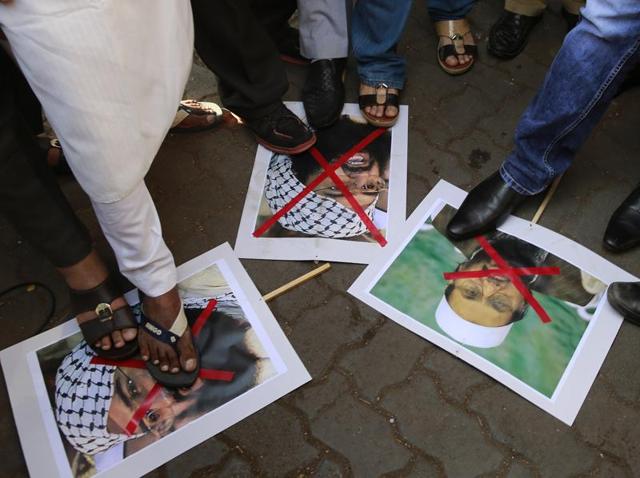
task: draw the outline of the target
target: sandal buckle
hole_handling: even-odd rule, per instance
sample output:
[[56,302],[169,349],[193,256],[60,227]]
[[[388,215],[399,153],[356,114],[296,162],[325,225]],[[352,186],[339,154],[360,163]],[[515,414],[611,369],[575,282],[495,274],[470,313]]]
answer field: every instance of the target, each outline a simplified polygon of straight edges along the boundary
[[99,303],[95,309],[95,313],[100,321],[112,320],[113,312],[111,306],[107,303]]

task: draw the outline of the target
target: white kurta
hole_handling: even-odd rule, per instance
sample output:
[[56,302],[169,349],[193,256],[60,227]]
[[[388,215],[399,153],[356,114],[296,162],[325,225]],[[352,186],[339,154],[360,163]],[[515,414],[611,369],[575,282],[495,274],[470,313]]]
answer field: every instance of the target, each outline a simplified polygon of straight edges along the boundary
[[60,139],[67,159],[77,179],[94,203],[113,203],[129,195],[141,182],[156,154],[172,122],[190,72],[193,53],[193,27],[189,0],[16,0],[8,4],[0,4],[0,26],[8,38],[15,57],[41,103],[52,127]]

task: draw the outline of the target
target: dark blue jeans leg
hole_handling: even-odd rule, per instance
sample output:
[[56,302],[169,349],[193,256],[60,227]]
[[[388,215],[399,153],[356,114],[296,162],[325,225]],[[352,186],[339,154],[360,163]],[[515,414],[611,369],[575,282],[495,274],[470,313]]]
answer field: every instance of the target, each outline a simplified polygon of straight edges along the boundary
[[632,0],[593,0],[582,11],[583,19],[567,36],[548,72],[541,88],[521,118],[516,130],[514,149],[500,168],[501,176],[510,187],[522,194],[532,195],[543,191],[555,177],[563,173],[570,165],[575,155],[599,120],[614,97],[627,72],[640,62],[640,2]]
[[433,22],[445,20],[452,20],[465,18],[477,0],[426,0],[426,4],[430,17]]
[[358,64],[358,72],[362,83],[374,87],[383,83],[392,88],[402,89],[406,78],[405,59],[396,53],[396,47],[403,31],[411,8],[412,0],[361,0],[356,3],[353,12],[351,37],[353,52]]

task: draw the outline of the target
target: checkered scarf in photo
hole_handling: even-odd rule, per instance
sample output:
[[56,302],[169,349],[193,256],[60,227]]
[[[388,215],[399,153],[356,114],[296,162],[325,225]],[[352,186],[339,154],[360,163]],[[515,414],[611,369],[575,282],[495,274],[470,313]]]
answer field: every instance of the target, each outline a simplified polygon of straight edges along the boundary
[[143,435],[130,435],[111,433],[107,430],[108,414],[113,392],[113,376],[116,366],[96,365],[90,363],[94,355],[88,345],[83,341],[74,348],[64,359],[58,369],[55,381],[55,398],[56,406],[55,411],[59,429],[74,449],[83,454],[92,455],[106,450],[117,444]]
[[[358,236],[368,231],[365,224],[355,211],[340,204],[332,198],[325,197],[311,191],[303,198],[288,212],[277,221],[286,229],[324,238],[346,238]],[[298,180],[292,170],[292,159],[282,155],[273,155],[267,173],[265,191],[265,196],[268,204],[273,213],[281,209],[302,191],[306,186]],[[377,198],[365,211],[367,216],[372,219]]]

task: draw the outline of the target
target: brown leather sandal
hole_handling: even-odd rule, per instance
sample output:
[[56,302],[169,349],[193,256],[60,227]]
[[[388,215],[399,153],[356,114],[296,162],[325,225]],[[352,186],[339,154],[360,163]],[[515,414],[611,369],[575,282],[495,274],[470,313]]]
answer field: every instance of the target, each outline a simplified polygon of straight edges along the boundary
[[[453,44],[443,45],[439,44],[437,51],[437,56],[438,62],[442,69],[449,74],[454,75],[460,75],[470,70],[477,59],[478,53],[477,46],[464,43],[464,36],[470,33],[470,27],[466,19],[460,19],[456,20],[449,20],[439,21],[435,23],[435,27],[437,35],[440,39],[447,38],[451,40]],[[447,57],[465,55],[471,56],[471,60],[467,64],[454,66],[447,65],[445,61]]]
[[[359,106],[362,114],[369,124],[378,127],[387,128],[391,127],[397,122],[399,115],[399,95],[394,93],[390,93],[387,85],[382,83],[375,87],[377,93],[359,95]],[[381,117],[371,115],[365,111],[365,107],[371,107],[374,106],[385,106],[385,115]],[[386,116],[386,106],[392,106],[397,108],[398,112],[395,116]]]
[[[194,100],[182,100],[169,131],[171,133],[191,133],[209,130],[219,125],[223,120],[223,109],[218,105],[211,102],[201,102]],[[215,116],[211,123],[194,126],[181,126],[182,122],[189,116],[207,116],[210,115]]]
[[82,313],[93,311],[97,317],[78,324],[83,336],[88,345],[98,356],[112,360],[124,360],[136,354],[138,350],[138,342],[137,337],[133,340],[125,342],[125,346],[117,348],[113,346],[107,351],[93,345],[104,337],[115,331],[130,328],[139,328],[128,304],[113,311],[110,303],[123,295],[109,277],[93,289],[83,290],[70,289],[72,311],[76,316]]

